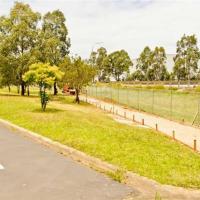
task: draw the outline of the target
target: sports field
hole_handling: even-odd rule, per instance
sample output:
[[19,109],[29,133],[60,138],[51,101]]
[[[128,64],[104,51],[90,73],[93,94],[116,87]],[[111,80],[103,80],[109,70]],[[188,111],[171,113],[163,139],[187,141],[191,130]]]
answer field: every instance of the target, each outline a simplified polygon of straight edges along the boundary
[[200,126],[200,93],[191,91],[190,92],[186,91],[182,91],[165,89],[157,89],[135,88],[126,88],[106,86],[91,86],[87,88],[87,95],[90,96],[110,101],[120,104],[142,111],[154,114],[163,117],[176,121],[183,122],[192,125]]

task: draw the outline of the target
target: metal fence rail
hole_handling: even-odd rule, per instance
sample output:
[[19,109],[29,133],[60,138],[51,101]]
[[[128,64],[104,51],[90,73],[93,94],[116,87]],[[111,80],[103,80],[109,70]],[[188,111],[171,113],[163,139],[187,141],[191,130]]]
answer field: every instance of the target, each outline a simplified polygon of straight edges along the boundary
[[175,121],[184,122],[188,124],[196,126],[200,126],[200,93],[196,92],[187,92],[171,90],[148,89],[138,88],[125,88],[106,86],[91,86],[87,88],[87,95],[93,97],[97,98],[114,103],[123,105],[131,108],[150,113],[163,117],[170,119]]

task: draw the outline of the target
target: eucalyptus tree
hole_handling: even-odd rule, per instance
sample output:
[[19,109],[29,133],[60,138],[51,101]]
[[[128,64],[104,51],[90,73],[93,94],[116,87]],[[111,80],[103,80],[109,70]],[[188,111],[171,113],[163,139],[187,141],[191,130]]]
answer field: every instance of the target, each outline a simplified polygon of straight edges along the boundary
[[148,70],[149,70],[151,66],[153,53],[152,52],[151,50],[147,45],[142,52],[137,60],[136,69],[135,78],[137,78],[138,77],[140,81],[142,79],[147,80],[149,79],[148,74]]
[[21,87],[21,95],[25,95],[25,83],[22,78],[24,73],[28,70],[28,66],[36,60],[32,56],[32,52],[35,46],[37,38],[38,28],[38,22],[40,19],[40,14],[32,10],[28,4],[21,3],[16,1],[14,6],[11,10],[9,16],[1,18],[1,37],[2,41],[0,43],[1,47],[0,48],[0,55],[10,59],[10,63],[15,64],[16,69],[15,70],[17,78]]
[[150,78],[157,81],[166,80],[168,75],[169,75],[167,71],[166,64],[166,56],[165,49],[162,47],[155,47],[154,51],[152,52],[151,67],[148,73],[148,77],[153,76],[153,78]]
[[89,62],[95,67],[97,71],[98,81],[105,81],[107,74],[106,69],[104,63],[105,60],[107,56],[107,51],[104,47],[100,47],[96,52],[92,51],[90,57]]
[[32,56],[33,56],[32,51],[36,43],[37,37],[38,26],[38,22],[40,19],[40,14],[36,12],[33,11],[28,4],[21,3],[19,2],[15,2],[15,4],[10,13],[7,19],[6,17],[4,21],[8,21],[8,30],[6,34],[4,34],[5,38],[5,43],[1,45],[5,45],[5,50],[8,56],[13,56],[16,64],[16,71],[19,82],[21,86],[21,95],[25,95],[25,84],[23,80],[23,75],[28,69],[28,67],[31,63],[34,60]]
[[64,59],[63,63],[60,64],[60,68],[64,74],[63,79],[62,81],[70,87],[74,88],[76,91],[76,98],[75,100],[78,104],[80,101],[79,96],[81,89],[89,84],[93,79],[96,74],[96,71],[94,67],[83,60],[79,57],[72,58],[70,59],[69,57]]
[[108,73],[114,77],[116,81],[120,81],[120,77],[123,73],[127,72],[128,74],[129,70],[129,69],[133,64],[128,54],[125,50],[119,50],[121,51],[116,51],[108,55],[104,61],[105,68]]
[[197,73],[198,69],[198,62],[200,58],[200,54],[199,49],[197,45],[197,39],[195,35],[186,35],[184,34],[181,39],[177,41],[176,55],[174,58],[174,63],[175,61],[174,68],[174,73],[179,81],[182,78],[184,78],[188,80],[188,85],[190,85],[190,80],[193,75]]
[[[68,36],[68,30],[66,26],[66,20],[64,15],[61,11],[57,10],[54,10],[56,11],[46,13],[43,18],[42,27],[42,29],[40,33],[40,42],[37,44],[39,45],[38,49],[40,53],[40,60],[43,62],[48,62],[52,65],[56,65],[58,66],[62,61],[65,56],[69,54],[70,40]],[[56,81],[54,84],[54,95],[56,95],[57,94]]]

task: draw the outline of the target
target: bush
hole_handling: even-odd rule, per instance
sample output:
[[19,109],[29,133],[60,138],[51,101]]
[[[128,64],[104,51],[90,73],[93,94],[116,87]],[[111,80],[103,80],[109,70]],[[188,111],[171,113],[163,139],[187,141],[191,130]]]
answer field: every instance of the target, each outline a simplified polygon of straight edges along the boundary
[[149,85],[144,87],[147,89],[160,89],[158,90],[167,89],[163,86],[165,85]]
[[195,88],[195,92],[200,92],[200,86],[198,86]]

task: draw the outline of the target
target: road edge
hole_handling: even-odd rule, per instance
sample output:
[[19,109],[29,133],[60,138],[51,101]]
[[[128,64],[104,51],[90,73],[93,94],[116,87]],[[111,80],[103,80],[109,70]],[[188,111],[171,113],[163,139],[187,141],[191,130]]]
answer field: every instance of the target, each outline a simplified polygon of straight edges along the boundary
[[[29,138],[34,141],[47,147],[54,150],[59,153],[64,155],[80,163],[97,171],[107,174],[112,173],[117,173],[115,172],[120,171],[122,170],[118,167],[101,160],[101,159],[90,156],[85,153],[73,148],[68,146],[52,140],[46,137],[32,131],[26,129],[14,124],[13,123],[6,120],[0,118],[0,123],[5,126],[11,129],[24,137]],[[121,182],[127,184],[128,186],[133,187],[138,191],[138,196],[140,192],[143,196],[143,197],[154,198],[157,192],[162,193],[166,198],[170,193],[183,192],[188,191],[196,193],[197,192],[200,196],[200,190],[187,189],[185,188],[168,185],[163,185],[153,180],[146,177],[141,176],[135,173],[129,171],[125,171],[123,175],[124,175],[124,180]],[[140,198],[142,197],[137,196]]]

